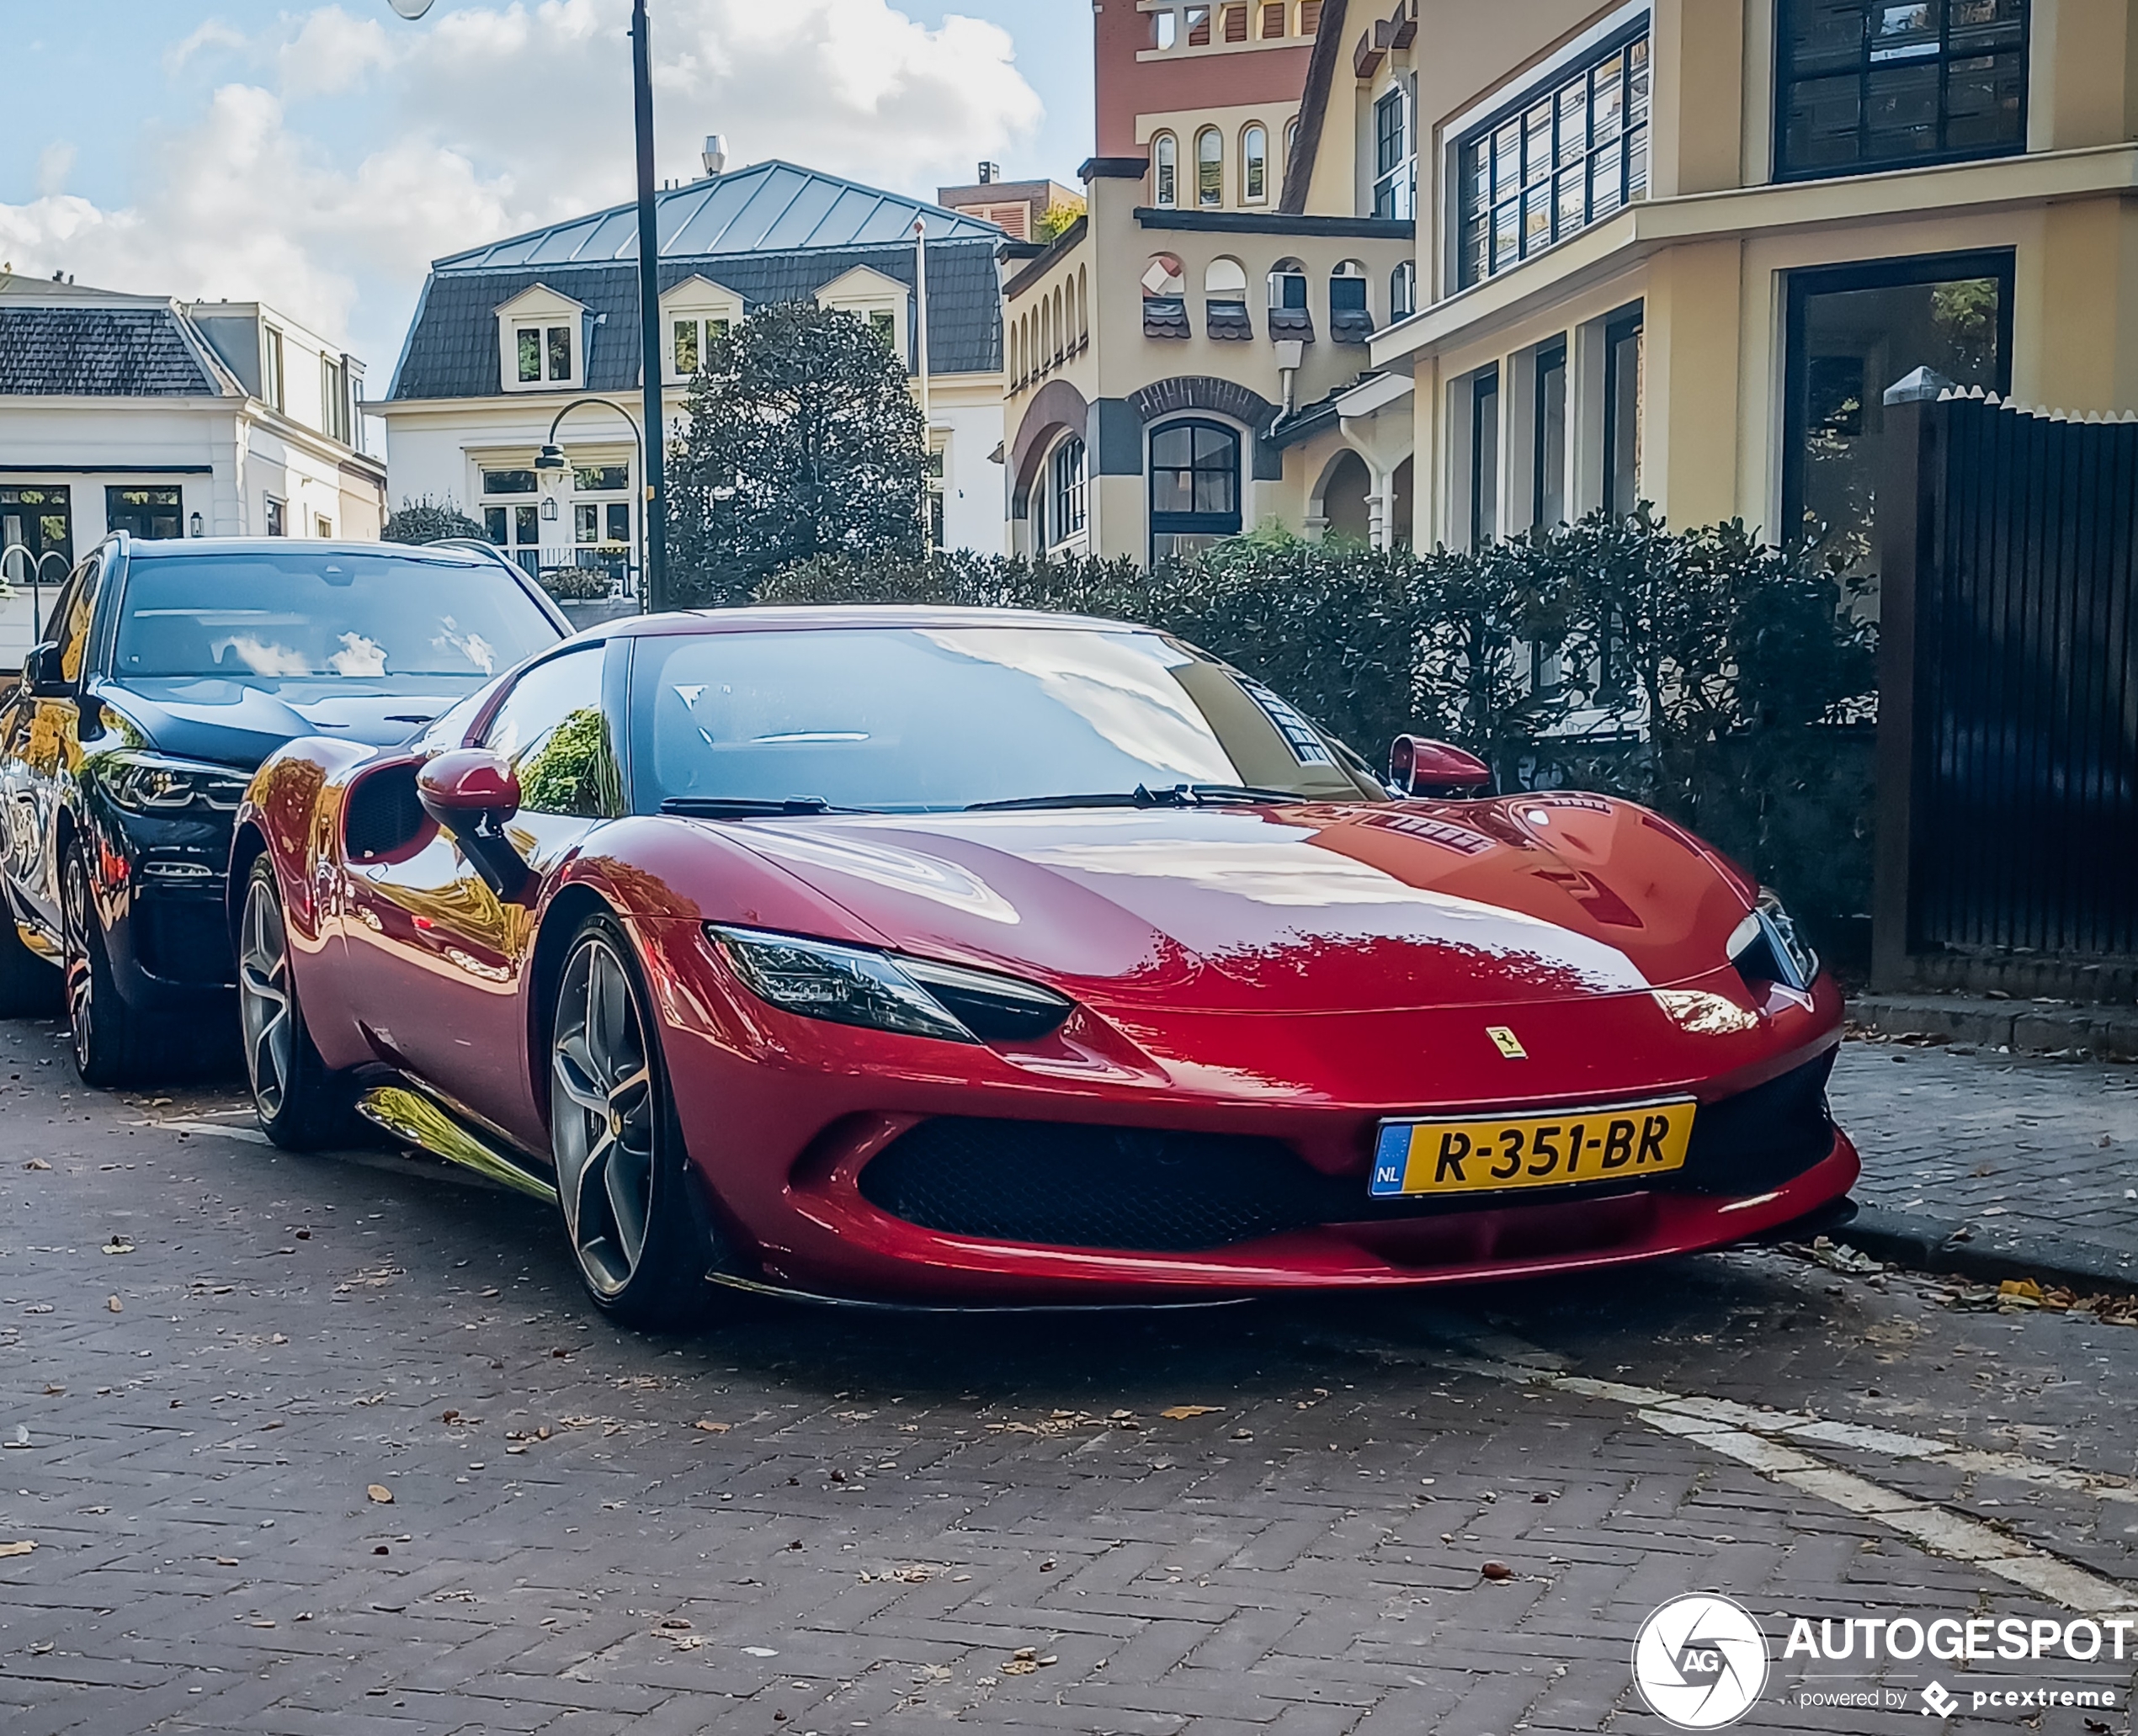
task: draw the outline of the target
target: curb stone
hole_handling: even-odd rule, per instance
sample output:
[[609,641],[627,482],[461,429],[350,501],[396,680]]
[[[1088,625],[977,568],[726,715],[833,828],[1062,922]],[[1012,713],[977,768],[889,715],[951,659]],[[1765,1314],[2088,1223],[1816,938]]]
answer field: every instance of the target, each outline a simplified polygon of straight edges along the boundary
[[2080,1291],[2109,1285],[2124,1290],[2138,1289],[2138,1254],[2075,1238],[1985,1229],[1981,1224],[1939,1219],[1923,1214],[1864,1207],[1850,1222],[1829,1232],[1833,1240],[1892,1265],[1992,1281],[2031,1277],[2048,1285],[2062,1284]]
[[1880,1037],[1918,1038],[2018,1054],[2072,1055],[2120,1060],[2138,1060],[2138,1006],[1925,994],[1860,995],[1850,999],[1846,1011],[1851,1024]]

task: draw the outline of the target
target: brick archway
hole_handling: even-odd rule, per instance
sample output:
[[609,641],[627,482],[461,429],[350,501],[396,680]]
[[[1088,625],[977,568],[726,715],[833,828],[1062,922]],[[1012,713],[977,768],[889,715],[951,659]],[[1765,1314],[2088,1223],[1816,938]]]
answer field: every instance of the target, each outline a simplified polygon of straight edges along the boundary
[[1129,396],[1128,401],[1145,424],[1162,417],[1195,411],[1215,413],[1246,426],[1261,437],[1279,414],[1279,406],[1246,387],[1229,380],[1207,376],[1179,376],[1153,383]]

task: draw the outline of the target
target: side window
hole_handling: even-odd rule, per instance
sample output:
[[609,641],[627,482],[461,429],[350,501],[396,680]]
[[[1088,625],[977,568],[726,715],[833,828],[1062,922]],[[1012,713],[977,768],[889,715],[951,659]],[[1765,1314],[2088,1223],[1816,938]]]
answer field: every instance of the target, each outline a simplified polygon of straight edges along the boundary
[[511,691],[486,730],[483,744],[512,764],[519,781],[524,811],[596,819],[614,815],[621,804],[615,762],[601,699],[605,647],[598,644],[567,653],[526,672]]
[[52,618],[54,639],[62,646],[62,671],[66,681],[79,682],[83,672],[101,573],[101,559],[93,555],[77,569],[61,606],[56,606]]

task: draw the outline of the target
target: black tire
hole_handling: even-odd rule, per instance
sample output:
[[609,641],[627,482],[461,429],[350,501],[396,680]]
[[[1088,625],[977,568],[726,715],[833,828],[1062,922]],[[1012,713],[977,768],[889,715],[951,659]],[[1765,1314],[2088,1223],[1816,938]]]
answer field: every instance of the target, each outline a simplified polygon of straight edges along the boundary
[[62,863],[63,980],[75,1066],[84,1083],[101,1089],[152,1082],[169,1072],[174,1059],[172,1045],[120,994],[109,962],[104,931],[93,895],[90,865],[79,841],[70,845]]
[[255,860],[248,878],[237,939],[239,1023],[247,1077],[260,1128],[274,1144],[285,1149],[303,1153],[348,1144],[358,1137],[353,1088],[348,1078],[327,1068],[310,1036],[288,958],[286,918],[271,864],[264,856]]
[[33,1017],[56,1015],[65,1008],[62,973],[34,952],[22,941],[7,894],[0,889],[0,1017]]
[[634,948],[614,919],[595,915],[576,932],[558,979],[549,1045],[551,1136],[561,1220],[582,1282],[597,1309],[619,1322],[650,1331],[682,1331],[701,1325],[712,1311],[716,1292],[705,1276],[720,1260],[718,1234],[703,1187],[689,1164],[656,1024]]

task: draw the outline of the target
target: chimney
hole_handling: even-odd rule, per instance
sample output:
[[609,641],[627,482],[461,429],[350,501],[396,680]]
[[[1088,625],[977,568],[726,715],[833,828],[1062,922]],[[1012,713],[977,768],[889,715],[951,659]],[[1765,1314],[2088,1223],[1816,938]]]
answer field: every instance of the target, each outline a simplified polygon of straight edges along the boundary
[[706,178],[717,178],[725,173],[727,162],[727,148],[725,135],[715,134],[705,136],[702,157]]
[[988,162],[981,162],[977,167],[977,182],[983,185],[992,184],[1000,180],[1001,172],[999,164]]

